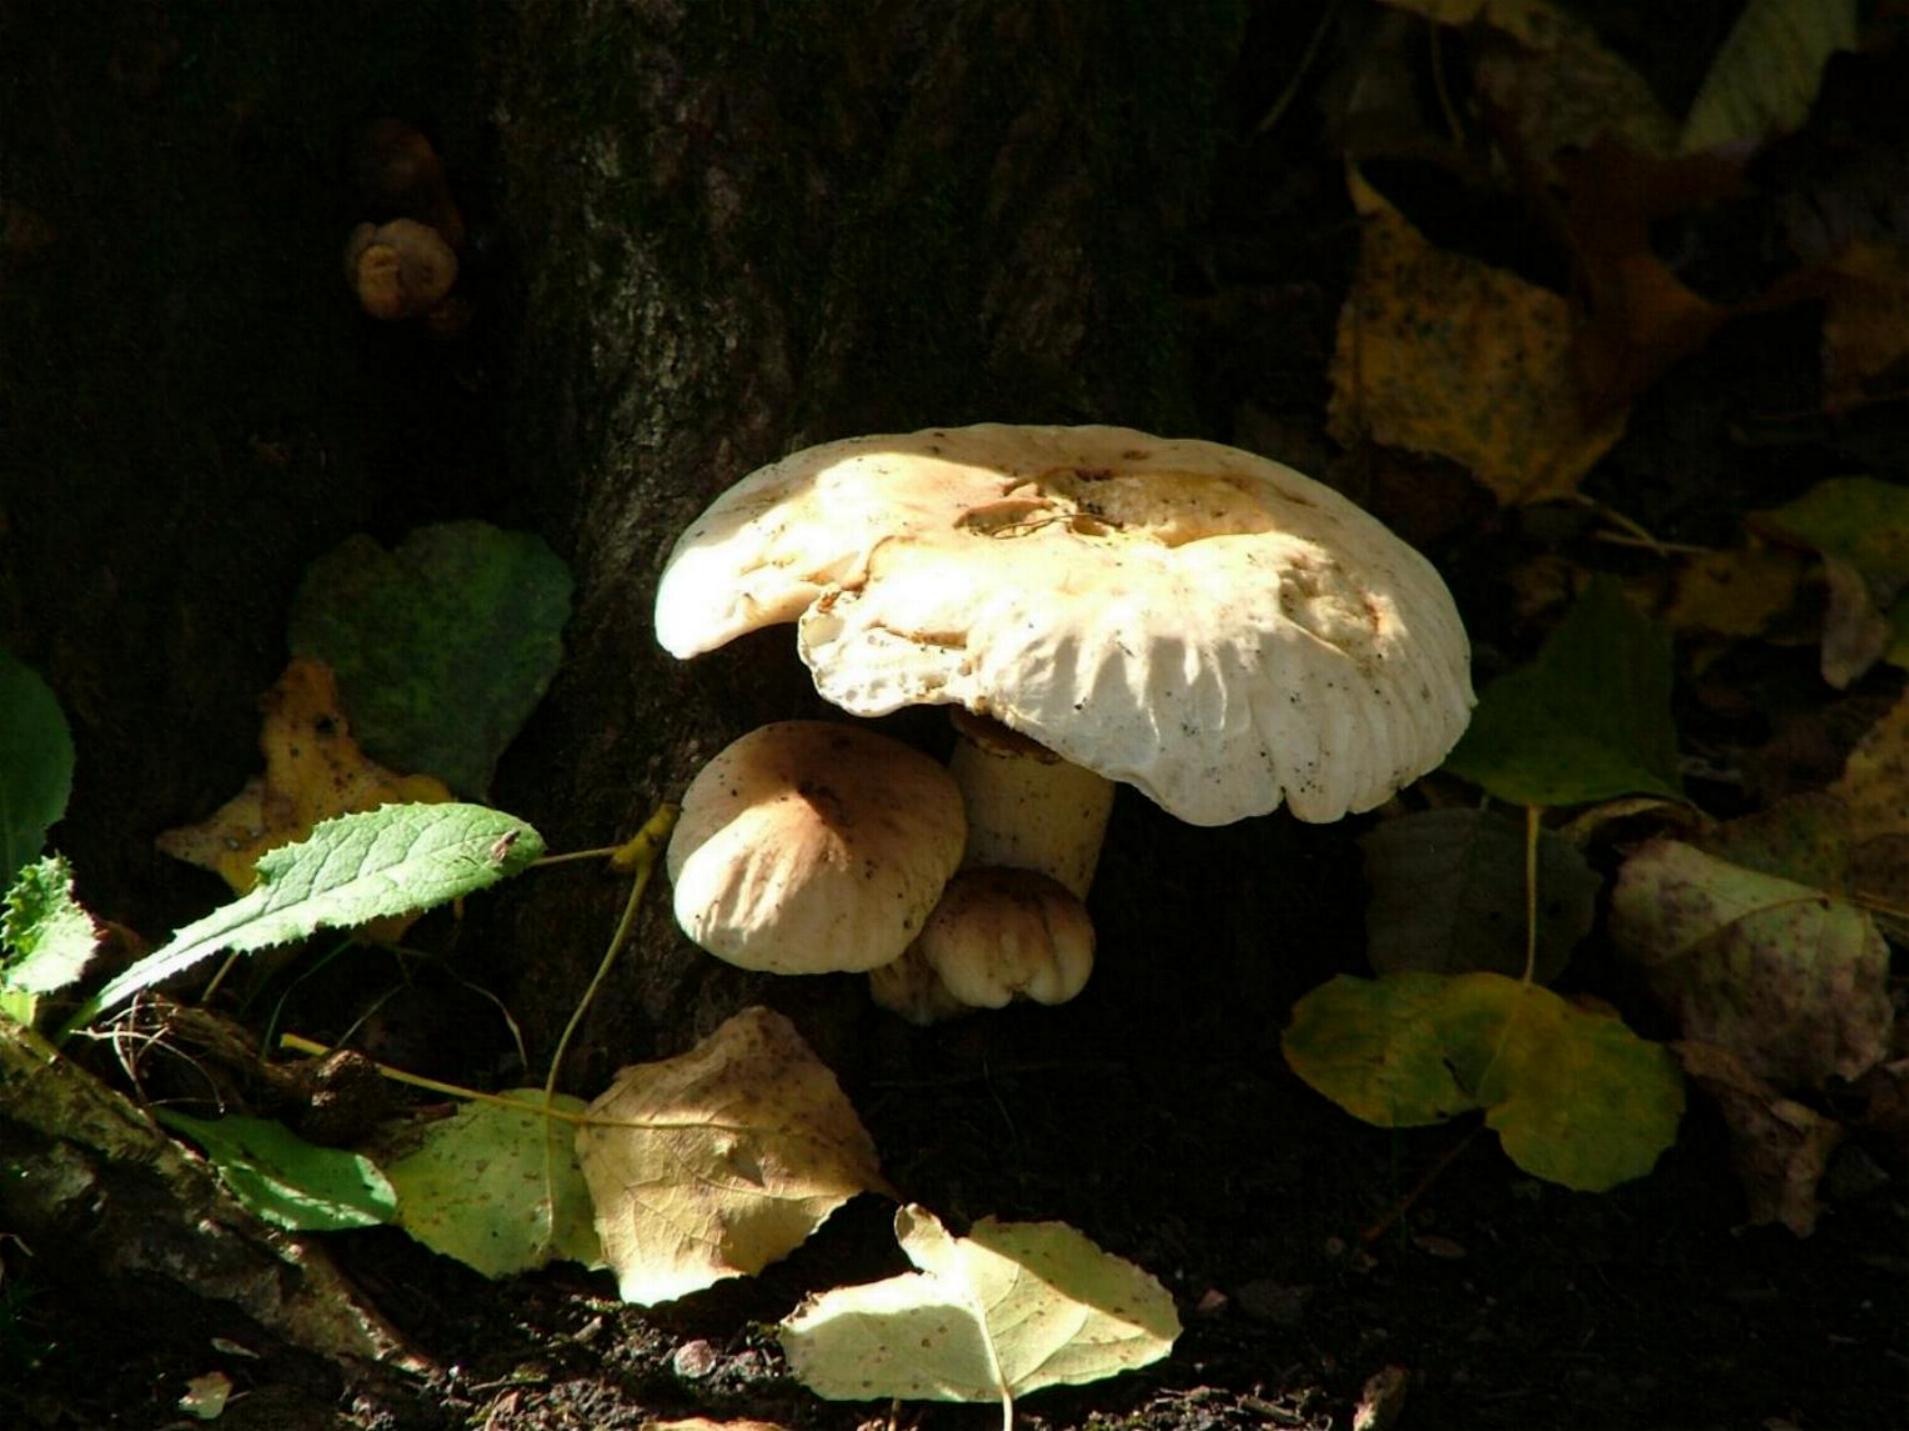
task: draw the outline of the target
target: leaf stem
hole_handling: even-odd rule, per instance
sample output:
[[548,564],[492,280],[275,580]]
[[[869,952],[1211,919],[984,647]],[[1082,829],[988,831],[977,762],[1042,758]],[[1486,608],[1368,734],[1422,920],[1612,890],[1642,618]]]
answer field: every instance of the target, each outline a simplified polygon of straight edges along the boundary
[[[460,1099],[503,1106],[519,1111],[542,1112],[547,1116],[567,1123],[580,1124],[586,1121],[581,1114],[568,1113],[549,1107],[540,1109],[519,1099],[480,1091],[464,1086],[420,1076],[374,1060],[373,1067],[383,1077],[395,1082]],[[279,1047],[293,1051],[322,1057],[337,1051],[334,1047],[287,1032],[279,1036]]]
[[528,868],[537,869],[581,861],[588,859],[607,859],[613,857],[623,847],[619,846],[611,846],[572,851],[543,856],[531,862]]
[[1528,988],[1534,980],[1537,945],[1537,900],[1539,852],[1543,806],[1526,805],[1525,869],[1525,963],[1521,982]]

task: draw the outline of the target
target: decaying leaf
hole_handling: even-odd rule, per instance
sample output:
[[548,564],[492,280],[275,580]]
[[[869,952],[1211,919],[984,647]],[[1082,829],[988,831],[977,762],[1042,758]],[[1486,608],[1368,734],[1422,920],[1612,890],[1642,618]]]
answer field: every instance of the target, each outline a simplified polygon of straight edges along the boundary
[[1849,409],[1868,401],[1900,395],[1909,387],[1909,245],[1897,240],[1855,239],[1827,264],[1823,331],[1824,407],[1833,411]]
[[1889,949],[1868,914],[1813,887],[1726,862],[1680,841],[1659,839],[1642,846],[1624,862],[1613,894],[1610,931],[1619,949],[1642,966],[1654,992],[1677,1014],[1685,1038],[1720,1046],[1736,1056],[1753,1075],[1787,1087],[1816,1087],[1832,1076],[1854,1078],[1884,1057],[1893,1014],[1885,985]]
[[871,1284],[836,1289],[809,1300],[781,1324],[782,1346],[797,1377],[814,1392],[828,1399],[896,1398],[953,1401],[999,1401],[1010,1416],[1014,1398],[1045,1386],[1095,1381],[1167,1356],[1181,1329],[1171,1296],[1152,1275],[1102,1250],[1066,1224],[979,1221],[966,1238],[953,1236],[927,1209],[909,1205],[896,1213],[896,1236],[918,1271]]
[[1703,632],[1732,637],[1753,637],[1763,634],[1774,620],[1794,604],[1802,571],[1798,553],[1753,543],[1743,547],[1701,554],[1683,560],[1677,567],[1670,600],[1661,616],[1673,630]]
[[1349,169],[1349,185],[1362,218],[1361,252],[1353,288],[1340,315],[1332,367],[1331,432],[1344,443],[1364,436],[1411,451],[1446,456],[1466,465],[1503,503],[1533,502],[1565,495],[1623,432],[1622,412],[1587,425],[1570,361],[1571,321],[1567,300],[1502,270],[1436,248],[1357,173]]
[[[601,1259],[592,1225],[589,1195],[575,1157],[570,1124],[545,1116],[542,1089],[519,1089],[503,1095],[522,1109],[489,1102],[467,1103],[450,1118],[425,1126],[406,1152],[385,1164],[386,1175],[398,1196],[397,1222],[421,1243],[494,1278],[534,1269],[561,1258],[599,1266]],[[551,1104],[559,1112],[573,1115],[582,1111],[582,1100],[557,1094]]]
[[1909,581],[1909,489],[1865,476],[1825,480],[1783,507],[1753,514],[1750,520],[1762,533],[1813,549],[1824,560],[1829,599],[1823,635],[1823,675],[1831,685],[1841,690],[1889,651],[1895,634],[1887,614]]
[[591,1192],[604,1257],[617,1274],[622,1299],[642,1306],[672,1300],[733,1276],[753,1274],[792,1251],[837,1208],[861,1191],[888,1192],[872,1142],[834,1078],[784,1016],[757,1006],[734,1016],[691,1051],[671,1059],[626,1068],[588,1110],[589,1120],[577,1134],[578,1157]]
[[1626,794],[1652,794],[1682,800],[1674,724],[1671,715],[1672,660],[1669,640],[1661,628],[1634,610],[1614,581],[1595,580],[1529,663],[1486,686],[1469,728],[1447,760],[1445,768],[1511,803],[1546,806],[1583,804]]
[[1303,1080],[1355,1116],[1382,1127],[1426,1126],[1481,1107],[1511,1159],[1531,1174],[1577,1189],[1597,1192],[1646,1174],[1673,1141],[1683,1108],[1682,1082],[1668,1051],[1637,1036],[1617,1019],[1576,1007],[1550,991],[1488,972],[1448,977],[1412,972],[1366,980],[1340,975],[1299,1000],[1281,1043],[1287,1062]]
[[1680,147],[1687,152],[1765,138],[1801,127],[1817,95],[1826,63],[1835,51],[1855,49],[1858,37],[1858,0],[1748,0],[1712,64],[1687,115]]
[[164,832],[156,840],[161,851],[220,874],[236,892],[244,893],[255,884],[258,858],[268,850],[306,838],[318,823],[336,815],[374,809],[383,804],[443,802],[451,799],[450,791],[438,779],[423,775],[400,776],[365,757],[350,734],[330,669],[314,659],[296,658],[262,699],[261,747],[266,759],[266,773],[247,782],[241,792],[204,822]]
[[[1448,974],[1485,970],[1522,976],[1526,955],[1526,834],[1520,820],[1470,807],[1417,812],[1381,822],[1360,840],[1370,898],[1367,906],[1368,958],[1380,974],[1415,970]],[[1539,839],[1537,981],[1547,983],[1563,970],[1576,943],[1590,930],[1601,882],[1575,846],[1548,830]]]
[[1821,1206],[1816,1193],[1830,1155],[1846,1132],[1840,1123],[1780,1094],[1775,1088],[1749,1071],[1731,1051],[1701,1042],[1683,1041],[1672,1045],[1688,1077],[1717,1101],[1730,1132],[1736,1168],[1746,1194],[1751,1224],[1781,1223],[1801,1237],[1813,1231]]

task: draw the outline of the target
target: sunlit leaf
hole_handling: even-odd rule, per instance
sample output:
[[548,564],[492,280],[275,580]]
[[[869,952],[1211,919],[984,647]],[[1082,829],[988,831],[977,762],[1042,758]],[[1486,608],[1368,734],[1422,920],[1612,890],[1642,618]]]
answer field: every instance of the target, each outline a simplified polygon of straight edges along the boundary
[[72,869],[64,857],[54,855],[24,866],[5,895],[4,911],[0,913],[0,987],[32,995],[55,992],[77,981],[95,952],[101,937],[99,925],[74,896]]
[[[385,1171],[398,1197],[397,1222],[418,1241],[492,1279],[534,1269],[560,1258],[596,1265],[602,1260],[592,1227],[589,1196],[574,1155],[572,1124],[545,1116],[542,1089],[519,1089],[503,1096],[525,1106],[520,1109],[486,1101],[467,1103],[449,1118],[428,1124],[406,1152],[389,1160]],[[557,1094],[550,1105],[561,1114],[581,1113],[582,1100]]]
[[400,768],[431,773],[465,797],[480,798],[488,788],[494,765],[548,686],[562,656],[560,634],[569,615],[572,580],[564,563],[534,534],[505,531],[475,520],[420,527],[389,552],[368,537],[354,536],[311,565],[296,599],[289,634],[294,653],[318,657],[336,670],[348,710],[365,748]]
[[1481,1107],[1511,1159],[1529,1173],[1579,1190],[1600,1191],[1646,1174],[1673,1140],[1683,1107],[1682,1083],[1674,1061],[1663,1048],[1640,1038],[1617,1019],[1578,1008],[1548,990],[1487,972],[1448,977],[1413,972],[1367,980],[1340,975],[1301,998],[1281,1042],[1287,1063],[1311,1086],[1362,1120],[1386,1127],[1429,1125]]
[[208,1121],[165,1108],[154,1109],[160,1124],[200,1145],[230,1191],[253,1213],[279,1226],[301,1231],[331,1231],[375,1225],[390,1220],[397,1203],[391,1186],[376,1166],[364,1155],[309,1144],[278,1122],[236,1114]]
[[63,816],[71,788],[75,757],[71,735],[56,697],[38,674],[5,651],[0,649],[0,888],[10,885],[16,872],[41,854],[48,829]]
[[1477,783],[1499,799],[1530,805],[1575,805],[1639,792],[1682,799],[1674,723],[1671,716],[1672,656],[1668,635],[1629,605],[1614,581],[1597,579],[1553,631],[1532,663],[1498,679],[1483,691],[1470,727],[1446,762],[1445,769]]
[[304,938],[320,927],[348,927],[381,917],[424,910],[479,890],[515,874],[543,852],[543,841],[528,824],[502,812],[472,804],[392,805],[325,822],[303,842],[271,850],[258,861],[258,884],[246,895],[177,932],[171,941],[109,982],[69,1023],[69,1028],[84,1024],[133,995],[223,951],[250,952]]
[[782,1323],[782,1346],[798,1379],[823,1398],[855,1400],[883,1398],[1001,1402],[1010,1414],[1014,1397],[1044,1386],[1094,1381],[1167,1356],[1181,1329],[1171,1297],[1158,1281],[1134,1265],[1105,1252],[1063,1223],[1008,1223],[983,1218],[965,1239],[952,1235],[927,1209],[909,1205],[896,1213],[896,1235],[917,1271],[872,1284],[835,1289],[807,1302]]
[[1832,1076],[1854,1078],[1884,1057],[1893,1014],[1886,986],[1889,950],[1868,914],[1815,888],[1732,864],[1678,841],[1659,838],[1634,852],[1621,869],[1612,899],[1610,930],[1617,947],[1642,966],[1654,992],[1676,1013],[1686,1038],[1720,1046],[1735,1055],[1750,1072],[1784,1087],[1819,1085]]
[[814,1056],[786,1017],[754,1007],[728,1020],[697,1047],[675,1058],[627,1067],[589,1109],[590,1120],[577,1133],[578,1156],[590,1189],[605,1258],[617,1274],[622,1299],[644,1305],[673,1300],[732,1276],[752,1274],[792,1251],[839,1206],[861,1191],[886,1191],[873,1144],[829,1069]]
[[1801,128],[1816,98],[1825,65],[1836,50],[1855,50],[1858,40],[1858,0],[1747,0],[1693,101],[1683,131],[1680,148],[1689,151],[1713,148],[1739,141],[1753,141]]

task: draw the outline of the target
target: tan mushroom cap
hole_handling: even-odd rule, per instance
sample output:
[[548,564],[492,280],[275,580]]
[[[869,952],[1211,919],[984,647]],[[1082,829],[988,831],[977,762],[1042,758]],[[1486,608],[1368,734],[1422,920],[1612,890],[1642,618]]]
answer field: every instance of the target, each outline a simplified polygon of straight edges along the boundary
[[982,426],[853,439],[800,451],[731,487],[679,540],[657,594],[658,639],[685,658],[769,623],[798,620],[798,646],[822,696],[855,715],[876,716],[910,704],[955,704],[1000,721],[1079,765],[1133,785],[1184,821],[1211,826],[1289,805],[1301,819],[1326,820],[1371,807],[1442,760],[1469,721],[1469,645],[1450,595],[1431,564],[1344,496],[1280,464],[1208,441],[1160,439],[1128,428]]
[[968,1007],[1001,1008],[1017,997],[1051,1005],[1071,1000],[1084,988],[1093,968],[1095,933],[1084,905],[1059,883],[1030,869],[978,868],[962,872],[951,882],[923,929],[916,947],[955,1000]]
[[824,722],[796,721],[763,726],[727,746],[691,781],[666,855],[678,923],[702,948],[740,967],[786,974],[868,970],[896,959],[914,938],[960,862],[966,824],[958,789],[944,768],[925,755],[876,733]]

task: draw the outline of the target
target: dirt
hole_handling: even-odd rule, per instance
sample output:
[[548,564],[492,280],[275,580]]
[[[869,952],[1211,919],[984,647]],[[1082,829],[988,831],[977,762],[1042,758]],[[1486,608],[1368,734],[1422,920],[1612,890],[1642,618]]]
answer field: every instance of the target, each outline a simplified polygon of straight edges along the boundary
[[[1364,969],[1359,821],[1312,829],[1279,815],[1228,832],[1188,831],[1129,793],[1122,798],[1091,907],[1105,939],[1093,986],[1076,1004],[914,1031],[875,1011],[846,977],[771,989],[841,1076],[900,1190],[958,1226],[981,1216],[1063,1220],[1162,1279],[1186,1325],[1170,1359],[1114,1380],[1026,1397],[1017,1424],[1039,1428],[1711,1428],[1818,1431],[1909,1424],[1909,1171],[1860,1141],[1837,1154],[1815,1235],[1747,1227],[1724,1128],[1700,1099],[1652,1176],[1603,1195],[1574,1194],[1521,1173],[1474,1123],[1386,1133],[1346,1117],[1287,1072],[1277,1042],[1293,1001],[1334,972]],[[252,763],[249,701],[276,670],[276,635],[240,619],[284,609],[302,554],[365,524],[390,537],[455,498],[492,437],[481,331],[461,358],[365,328],[334,294],[318,337],[260,297],[260,332],[224,357],[195,350],[167,263],[228,269],[231,227],[203,237],[144,210],[99,241],[112,256],[145,245],[158,278],[128,257],[103,295],[67,302],[13,249],[23,281],[6,313],[35,346],[4,371],[24,388],[36,363],[62,385],[31,390],[36,471],[95,461],[48,565],[113,575],[110,591],[86,583],[50,618],[19,583],[0,583],[6,633],[54,677],[88,748],[119,756],[82,769],[71,842],[112,912],[156,931],[202,910],[211,888],[149,852],[161,820],[229,795]],[[772,1326],[808,1292],[903,1271],[886,1202],[863,1197],[783,1264],[651,1313],[618,1305],[610,1277],[567,1266],[494,1284],[388,1230],[333,1235],[324,1244],[437,1371],[345,1370],[290,1348],[234,1312],[154,1285],[97,1282],[79,1250],[0,1240],[0,1424],[56,1430],[197,1425],[177,1406],[188,1379],[217,1369],[233,1380],[223,1428],[540,1431],[633,1428],[671,1417],[763,1418],[792,1428],[978,1428],[1000,1423],[994,1407],[821,1403],[789,1377]],[[1211,217],[1187,256],[1182,296],[1211,434],[1330,454],[1321,430],[1324,372],[1354,233],[1311,88],[1275,146],[1248,143],[1324,8],[1267,6],[1247,30]],[[1817,357],[1808,311],[1746,322],[1653,390],[1591,489],[1670,539],[1728,541],[1742,515],[1856,459],[1902,471],[1909,443],[1884,417],[1746,447],[1740,415],[1807,410]],[[1450,469],[1372,457],[1336,464],[1335,476],[1436,557],[1475,622],[1483,676],[1529,652],[1555,613],[1513,582],[1533,559],[1587,551],[1582,513],[1502,514]],[[232,226],[263,199],[303,205],[298,270],[333,263],[335,155],[249,121],[274,112],[261,80],[227,103],[232,57],[192,49],[192,7],[147,6],[99,39],[118,90],[152,104],[142,63],[206,86],[240,138],[211,157],[163,146],[168,186],[213,164]],[[1746,801],[1744,777],[1778,780],[1768,743],[1825,708],[1809,651],[1771,648],[1709,673],[1735,700],[1680,698],[1680,730],[1706,761],[1695,788],[1720,813]],[[437,1076],[504,1081],[510,1044],[486,998],[423,979],[378,1014],[382,1056]],[[171,333],[231,403],[168,423],[163,388],[119,327]],[[290,1008],[312,1032],[391,979],[377,955],[345,955]],[[1659,1037],[1597,934],[1578,952],[1567,987],[1611,997]],[[1691,83],[1689,56],[1663,54],[1632,5],[1618,30],[1667,85]],[[4,494],[20,531],[59,512],[64,491],[50,482]],[[62,156],[94,161],[84,93],[52,129]],[[486,481],[464,495],[497,521],[519,520],[532,499]],[[385,103],[387,75],[355,78],[349,108]],[[249,431],[250,466],[197,460]],[[174,527],[177,511],[211,512],[217,537]],[[151,409],[117,410],[118,388],[158,394]],[[1855,694],[1879,705],[1897,683],[1884,674]],[[1393,1367],[1402,1403],[1367,1393]],[[50,220],[70,234],[85,216],[78,204]],[[26,36],[53,45],[51,9]],[[122,793],[144,780],[129,830]],[[453,942],[444,921],[417,938]]]

